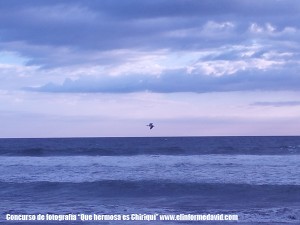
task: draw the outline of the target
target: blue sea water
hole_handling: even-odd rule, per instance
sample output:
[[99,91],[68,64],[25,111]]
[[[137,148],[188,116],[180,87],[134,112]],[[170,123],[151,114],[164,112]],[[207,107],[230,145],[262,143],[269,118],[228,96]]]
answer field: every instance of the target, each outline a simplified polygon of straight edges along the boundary
[[[300,137],[163,137],[159,138],[76,138],[30,139],[0,139],[0,224],[141,224],[300,224]],[[114,220],[80,222],[79,214],[92,215],[118,215],[147,214],[169,215],[190,214],[194,215],[217,214],[238,215],[239,220],[234,222],[226,221],[142,221],[112,221]],[[33,215],[54,215],[76,215],[77,221],[8,221],[6,215]]]

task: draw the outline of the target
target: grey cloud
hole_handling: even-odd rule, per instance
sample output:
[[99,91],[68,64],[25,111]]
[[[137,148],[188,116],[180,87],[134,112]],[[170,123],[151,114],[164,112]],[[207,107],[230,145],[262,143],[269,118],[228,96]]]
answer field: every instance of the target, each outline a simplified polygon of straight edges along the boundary
[[[185,1],[177,0],[147,0],[143,1],[137,0],[130,0],[122,1],[112,0],[94,1],[90,0],[82,1],[76,0],[72,1],[60,0],[47,1],[27,0],[22,1],[10,0],[2,0],[0,4],[0,38],[0,49],[16,51],[31,59],[29,63],[38,65],[51,66],[60,66],[80,63],[80,60],[76,60],[68,54],[80,56],[82,52],[84,56],[88,51],[92,56],[97,52],[119,49],[132,49],[155,50],[159,49],[182,50],[193,50],[232,44],[242,44],[257,37],[249,35],[248,30],[249,25],[254,22],[260,24],[272,23],[280,32],[289,25],[299,29],[300,14],[299,9],[300,3],[291,0],[281,1],[266,0],[257,2],[248,0],[241,1],[237,0],[220,0],[216,2],[209,0],[189,0]],[[209,35],[196,35],[192,32],[185,36],[171,36],[165,34],[179,31],[183,29],[201,30],[209,20],[218,22],[231,21],[237,26],[229,32],[213,32]],[[258,39],[277,40],[285,39],[286,35],[292,35],[292,40],[297,40],[299,33],[289,34],[263,36],[259,35]],[[13,45],[17,42],[25,44],[30,47],[26,49],[19,45]],[[89,62],[92,57],[82,57],[81,62]],[[63,60],[57,60],[57,56],[52,52],[58,52]],[[67,53],[61,52],[61,48],[68,49]]]
[[250,105],[257,106],[267,106],[278,107],[295,106],[300,106],[300,101],[276,101],[278,102],[274,101],[276,102],[256,102]]
[[193,73],[189,74],[184,70],[179,70],[169,71],[159,76],[132,75],[112,77],[110,76],[103,76],[99,78],[86,77],[82,77],[76,80],[66,79],[62,85],[50,83],[36,88],[27,87],[26,90],[33,91],[44,92],[87,93],[122,93],[141,92],[145,91],[161,93],[184,92],[193,92],[197,93],[212,92],[245,91],[261,90],[270,91],[291,90],[300,91],[299,82],[300,84],[300,77],[297,72],[292,69],[289,71],[285,71],[286,75],[282,76],[283,71],[277,70],[265,71],[253,70],[243,71],[235,74],[219,76],[220,77],[204,75]]

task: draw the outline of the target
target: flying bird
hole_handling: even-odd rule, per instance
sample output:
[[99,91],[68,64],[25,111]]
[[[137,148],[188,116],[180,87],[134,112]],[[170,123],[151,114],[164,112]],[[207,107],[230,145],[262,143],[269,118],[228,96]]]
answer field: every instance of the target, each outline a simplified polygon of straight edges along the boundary
[[153,123],[149,123],[149,124],[145,126],[149,126],[150,130],[151,129],[154,127]]

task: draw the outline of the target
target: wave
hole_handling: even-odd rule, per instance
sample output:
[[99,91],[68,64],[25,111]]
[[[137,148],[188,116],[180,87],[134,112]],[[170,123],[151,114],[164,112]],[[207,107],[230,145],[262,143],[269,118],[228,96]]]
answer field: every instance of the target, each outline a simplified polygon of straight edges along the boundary
[[291,223],[299,221],[300,217],[299,205],[300,199],[300,185],[271,185],[221,184],[210,183],[206,184],[194,183],[178,183],[166,181],[117,181],[103,181],[78,183],[66,182],[42,182],[14,183],[0,182],[0,192],[1,200],[4,204],[0,208],[5,213],[25,214],[36,213],[48,213],[52,214],[73,213],[78,214],[84,212],[88,214],[96,213],[103,214],[119,214],[142,213],[179,214],[183,213],[200,214],[238,214],[240,222],[249,224],[277,222],[286,222]]
[[148,180],[167,180],[176,182],[221,183],[269,184],[284,185],[300,185],[299,173],[300,169],[299,165],[300,155],[286,155],[197,155],[176,156],[172,155],[157,155],[153,156],[143,155],[136,155],[134,156],[73,156],[63,157],[59,156],[39,157],[24,157],[0,156],[0,172],[0,181],[9,182],[37,182],[41,181],[58,182],[62,181],[67,182],[88,182],[110,180],[125,180],[129,181]]
[[300,137],[177,137],[170,138],[159,137],[155,138],[60,138],[38,139],[0,139],[0,155],[5,156],[62,156],[79,155],[102,156],[137,155],[191,155],[214,154],[244,154],[269,155],[300,154]]
[[24,183],[0,182],[0,192],[3,197],[13,195],[14,197],[21,196],[26,196],[43,198],[51,193],[53,197],[55,194],[59,197],[66,195],[70,195],[75,198],[76,196],[85,197],[154,197],[169,196],[167,197],[194,196],[201,196],[206,197],[210,196],[216,199],[225,199],[231,203],[238,199],[248,198],[248,199],[267,202],[267,198],[273,201],[283,201],[300,202],[300,185],[260,185],[238,184],[233,184],[227,183],[223,184],[215,183],[180,183],[165,181],[140,181],[106,180],[108,181],[85,182],[81,183],[63,182],[32,182]]

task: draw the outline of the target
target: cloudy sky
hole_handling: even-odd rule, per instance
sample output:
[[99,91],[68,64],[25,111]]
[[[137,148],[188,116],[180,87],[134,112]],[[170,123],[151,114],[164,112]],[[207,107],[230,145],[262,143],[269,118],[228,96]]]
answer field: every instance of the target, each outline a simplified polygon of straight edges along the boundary
[[[179,136],[256,135],[300,135],[300,2],[293,0],[143,0],[75,0],[71,1],[67,0],[0,0],[0,137],[67,137],[90,136]],[[145,125],[151,121],[157,126],[150,131]]]

